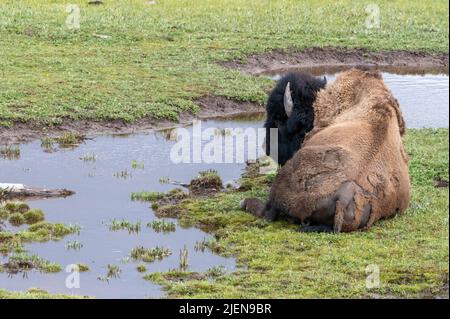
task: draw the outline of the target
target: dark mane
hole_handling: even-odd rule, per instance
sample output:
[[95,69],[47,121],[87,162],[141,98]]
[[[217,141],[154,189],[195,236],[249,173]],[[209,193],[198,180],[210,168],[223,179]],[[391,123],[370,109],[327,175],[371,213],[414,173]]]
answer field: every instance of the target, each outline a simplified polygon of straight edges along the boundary
[[[272,91],[268,99],[266,108],[267,114],[267,118],[264,126],[267,130],[266,154],[269,154],[270,147],[269,128],[278,128],[278,163],[284,165],[287,160],[291,158],[296,151],[300,148],[306,134],[313,128],[314,116],[313,104],[315,100],[317,92],[326,86],[326,79],[317,78],[303,73],[289,73],[281,78],[277,83],[275,88]],[[284,106],[284,97],[286,86],[290,82],[291,94],[294,103],[294,107],[290,117],[287,116]]]

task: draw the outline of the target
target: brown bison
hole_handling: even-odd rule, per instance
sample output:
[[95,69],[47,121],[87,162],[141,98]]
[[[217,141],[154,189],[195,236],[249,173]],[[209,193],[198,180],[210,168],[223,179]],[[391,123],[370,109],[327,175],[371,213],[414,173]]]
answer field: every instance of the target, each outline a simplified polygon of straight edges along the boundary
[[[281,214],[285,214],[305,224],[301,231],[323,231],[346,232],[366,229],[379,219],[392,216],[405,210],[408,206],[410,195],[410,182],[408,172],[408,158],[402,143],[402,136],[405,131],[405,123],[397,101],[383,82],[381,74],[377,72],[352,69],[338,75],[334,83],[318,93],[314,106],[314,127],[306,136],[300,149],[280,170],[271,188],[269,201],[264,205],[259,199],[250,198],[242,201],[242,207],[256,216],[274,220]],[[290,100],[290,91],[286,90],[286,101]]]

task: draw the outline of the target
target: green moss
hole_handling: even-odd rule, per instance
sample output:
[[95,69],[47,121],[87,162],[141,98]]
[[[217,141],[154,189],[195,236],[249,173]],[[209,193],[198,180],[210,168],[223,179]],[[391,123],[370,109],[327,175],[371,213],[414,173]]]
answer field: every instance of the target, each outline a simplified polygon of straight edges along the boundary
[[[368,231],[345,234],[309,234],[297,232],[298,226],[285,221],[269,222],[255,218],[239,208],[239,201],[247,197],[267,198],[270,179],[252,173],[244,176],[243,181],[252,181],[251,187],[245,190],[231,190],[207,199],[191,199],[182,201],[175,205],[180,212],[177,216],[181,224],[195,225],[213,233],[216,239],[213,246],[216,252],[227,257],[232,256],[236,258],[238,268],[235,272],[219,274],[217,269],[211,270],[214,280],[206,280],[208,272],[199,277],[175,277],[171,272],[165,273],[148,274],[145,278],[163,284],[169,297],[186,298],[306,298],[427,297],[439,296],[448,298],[448,288],[449,230],[448,220],[449,200],[448,189],[434,188],[434,177],[448,178],[449,129],[434,130],[408,130],[405,140],[407,150],[410,155],[410,174],[413,187],[410,207],[404,214],[378,222]],[[366,269],[369,265],[377,265],[380,270],[380,286],[372,289],[366,287],[367,274]],[[199,250],[205,245],[198,243]]]

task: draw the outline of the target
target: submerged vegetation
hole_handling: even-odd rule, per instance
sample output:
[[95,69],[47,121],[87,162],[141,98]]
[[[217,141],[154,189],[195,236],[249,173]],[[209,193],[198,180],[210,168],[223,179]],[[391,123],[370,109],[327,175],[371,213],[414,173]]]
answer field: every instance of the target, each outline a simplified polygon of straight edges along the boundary
[[180,271],[185,271],[187,270],[189,265],[188,256],[188,250],[185,245],[184,248],[180,250],[179,259],[179,267]]
[[80,161],[81,160],[85,162],[95,162],[97,160],[97,156],[95,154],[89,153],[87,154],[83,155],[85,156],[80,157]]
[[[209,298],[246,298],[369,297],[417,297],[448,296],[449,227],[448,222],[449,196],[448,189],[435,187],[434,181],[437,176],[448,181],[448,129],[409,130],[406,137],[406,147],[410,157],[410,172],[413,188],[410,207],[404,214],[379,222],[367,231],[346,234],[302,233],[297,232],[299,226],[283,220],[273,222],[257,219],[239,208],[240,199],[252,196],[265,199],[272,176],[258,175],[258,167],[250,166],[242,179],[243,188],[217,193],[214,198],[189,197],[170,204],[182,225],[195,225],[213,233],[216,239],[213,243],[214,251],[224,256],[235,256],[239,270],[219,276],[212,281],[205,276],[193,276],[183,271],[148,274],[144,278],[162,284],[170,297]],[[379,285],[367,285],[366,282],[373,269],[379,269]],[[207,240],[196,245],[196,249],[202,250],[209,244]]]
[[122,271],[119,266],[111,264],[108,264],[107,267],[107,272],[105,276],[100,276],[96,278],[100,281],[105,281],[109,283],[110,280],[112,279],[116,279],[120,278],[120,275]]
[[165,233],[172,232],[176,231],[176,224],[172,222],[168,222],[164,220],[155,220],[153,221],[148,223],[147,226],[148,227],[152,229],[156,232],[161,232]]
[[21,151],[20,152],[20,147],[16,145],[10,145],[8,146],[0,146],[0,158],[8,159],[9,160],[15,160],[20,159]]
[[119,221],[115,219],[114,219],[108,224],[107,225],[110,231],[127,230],[129,234],[136,234],[140,232],[141,230],[141,222],[139,221],[135,223],[129,222],[131,221],[123,220]]
[[171,255],[171,253],[169,249],[161,247],[147,248],[141,247],[143,246],[139,246],[134,248],[133,248],[130,255],[132,259],[140,261],[148,262],[149,263],[153,262],[157,260],[161,260]]
[[56,150],[55,143],[62,149],[67,148],[73,148],[78,146],[83,143],[86,139],[86,137],[77,133],[71,132],[67,132],[58,137],[45,137],[41,139],[41,146],[46,152],[51,152]]
[[131,200],[136,201],[147,201],[151,202],[165,197],[166,194],[165,194],[161,192],[152,192],[143,191],[139,192],[133,192],[131,195]]

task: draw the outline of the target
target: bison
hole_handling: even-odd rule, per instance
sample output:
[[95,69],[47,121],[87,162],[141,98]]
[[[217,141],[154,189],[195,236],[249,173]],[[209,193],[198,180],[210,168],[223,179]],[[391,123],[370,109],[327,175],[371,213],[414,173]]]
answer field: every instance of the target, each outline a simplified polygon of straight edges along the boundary
[[[302,73],[290,73],[280,79],[275,87],[269,96],[266,107],[267,117],[264,127],[266,128],[266,142],[265,144],[266,154],[271,155],[270,130],[272,128],[278,129],[277,145],[278,145],[276,161],[283,166],[294,154],[300,147],[306,134],[313,128],[314,117],[313,104],[316,98],[317,92],[325,87],[326,83],[326,78],[321,79]],[[289,92],[289,94],[284,93]]]
[[300,230],[307,231],[348,232],[367,229],[379,219],[389,217],[404,211],[409,204],[410,192],[410,182],[408,172],[408,158],[402,143],[402,136],[405,132],[405,123],[398,103],[384,83],[380,72],[351,69],[338,75],[334,83],[318,93],[314,106],[314,127],[306,136],[301,147],[295,154],[280,170],[271,187],[269,199],[265,205],[260,199],[249,198],[242,201],[242,207],[256,216],[274,220],[282,213],[306,225]]

